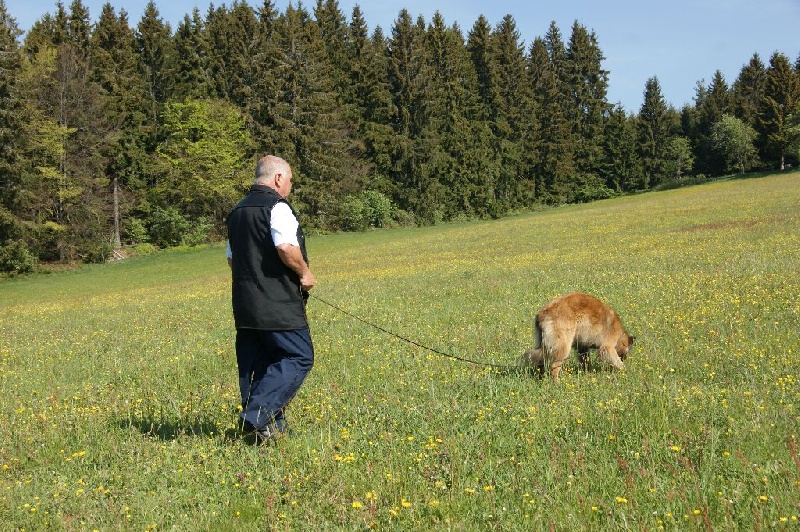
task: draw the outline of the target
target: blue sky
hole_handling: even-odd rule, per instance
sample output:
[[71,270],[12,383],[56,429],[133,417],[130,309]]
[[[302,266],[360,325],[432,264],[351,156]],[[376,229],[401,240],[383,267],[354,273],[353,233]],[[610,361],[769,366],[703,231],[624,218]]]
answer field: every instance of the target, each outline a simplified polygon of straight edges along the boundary
[[[388,35],[400,9],[405,8],[416,18],[420,14],[429,22],[437,9],[449,25],[457,22],[465,35],[482,13],[493,27],[508,13],[513,16],[526,47],[537,37],[545,35],[551,21],[556,21],[566,44],[575,20],[596,34],[605,57],[604,68],[610,71],[608,98],[611,103],[620,103],[630,112],[639,112],[646,80],[654,76],[658,78],[666,101],[679,108],[693,101],[697,81],[707,85],[718,68],[730,86],[742,68],[756,51],[766,65],[774,51],[783,52],[794,63],[800,53],[800,40],[797,28],[800,21],[800,0],[554,0],[516,0],[512,1],[442,0],[435,2],[423,0],[339,0],[339,6],[349,20],[354,5],[359,5],[371,30],[380,25]],[[5,0],[7,10],[16,20],[22,31],[46,13],[55,13],[56,0]],[[155,0],[161,15],[174,29],[179,21],[197,5],[204,15],[210,3],[180,0]],[[107,0],[118,10],[126,9],[132,27],[140,20],[147,0]],[[82,0],[95,21],[106,0]],[[276,7],[282,11],[290,0],[275,0]],[[307,0],[303,4],[311,11],[317,0]],[[250,5],[262,5],[261,0],[249,0]],[[72,0],[63,0],[67,8]],[[214,4],[232,3],[217,0]]]

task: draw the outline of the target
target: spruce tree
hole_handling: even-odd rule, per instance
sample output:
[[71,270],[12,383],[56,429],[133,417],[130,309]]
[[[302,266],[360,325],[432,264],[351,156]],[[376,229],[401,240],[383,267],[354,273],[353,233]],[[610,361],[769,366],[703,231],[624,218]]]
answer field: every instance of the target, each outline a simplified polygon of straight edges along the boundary
[[408,11],[403,8],[393,24],[388,45],[388,78],[393,99],[393,115],[390,120],[394,133],[390,179],[393,187],[393,199],[403,209],[421,216],[422,220],[429,223],[435,221],[434,216],[435,206],[426,204],[424,198],[429,185],[428,176],[418,171],[421,162],[415,152],[414,140],[420,132],[420,126],[423,122],[421,113],[424,109],[424,89],[427,73],[426,68],[428,61],[424,54],[424,27],[414,24]]
[[387,79],[388,64],[386,53],[386,43],[381,30],[377,28],[372,37],[369,36],[367,24],[358,6],[354,6],[348,30],[346,51],[350,68],[345,96],[350,105],[354,116],[349,118],[354,127],[355,150],[362,154],[363,185],[367,189],[391,195],[389,176],[391,169],[391,143],[393,134],[389,121],[392,114],[392,102]]
[[209,51],[208,68],[214,96],[229,101],[246,111],[252,104],[255,69],[253,58],[258,46],[258,21],[252,8],[245,2],[236,0],[229,9],[224,6],[210,10],[206,21],[205,32]]
[[155,132],[158,126],[161,110],[172,94],[172,87],[168,73],[169,66],[174,60],[174,52],[170,25],[163,20],[154,2],[151,0],[147,5],[141,20],[137,25],[136,38],[136,44],[142,70],[141,74],[146,84],[148,100],[146,112],[150,122],[152,136]]
[[642,170],[640,161],[637,151],[637,138],[634,119],[628,116],[621,104],[612,109],[606,122],[603,138],[603,146],[604,160],[601,166],[601,175],[604,179],[606,187],[616,192],[624,192],[636,190],[642,182]]
[[725,169],[725,161],[713,147],[713,143],[711,139],[711,132],[715,124],[721,120],[723,115],[731,112],[730,96],[727,84],[721,72],[717,70],[714,74],[711,82],[705,90],[698,89],[695,104],[695,129],[691,134],[694,139],[697,170],[701,173],[709,175],[721,175]]
[[210,53],[208,40],[205,30],[205,24],[197,8],[194,8],[191,19],[187,13],[178,25],[173,41],[175,50],[174,63],[170,69],[171,84],[174,88],[173,97],[178,101],[195,98],[210,98],[214,93],[214,85],[210,74],[209,57]]
[[743,66],[730,91],[731,101],[731,109],[736,116],[752,127],[756,127],[758,119],[759,105],[763,97],[766,81],[766,68],[756,52],[751,58],[747,64]]
[[[571,200],[576,194],[571,179],[574,173],[573,149],[571,127],[565,112],[564,95],[556,67],[559,55],[552,56],[544,39],[540,37],[534,40],[529,53],[529,69],[536,106],[539,111],[540,128],[537,158],[535,168],[537,193],[540,200],[547,203],[560,203]],[[553,61],[550,57],[555,57],[557,61]]]
[[25,122],[22,105],[17,94],[17,83],[22,67],[22,58],[18,39],[21,34],[15,19],[8,14],[4,0],[0,0],[0,249],[12,240],[20,239],[24,236],[22,224],[19,215],[24,145],[25,139],[23,134]]
[[604,123],[610,107],[607,101],[608,72],[602,68],[603,55],[598,45],[595,34],[588,32],[584,26],[575,21],[567,50],[567,60],[565,78],[565,89],[572,103],[567,109],[575,146],[574,156],[576,172],[582,191],[582,199],[586,200],[607,195],[600,173],[603,157],[603,145]]
[[662,93],[660,83],[656,77],[647,79],[644,95],[644,99],[638,117],[637,126],[638,130],[639,154],[643,167],[643,181],[635,188],[640,189],[648,189],[660,183],[666,178],[665,151],[670,136],[669,127],[668,109]]
[[523,202],[521,198],[532,196],[534,188],[523,151],[522,140],[528,130],[536,127],[532,110],[532,98],[530,78],[526,74],[526,61],[524,44],[521,40],[516,22],[511,15],[506,15],[492,32],[492,61],[495,65],[495,75],[494,84],[496,88],[496,110],[493,116],[497,161],[499,172],[495,189],[495,200],[499,209],[503,211],[520,206]]
[[91,74],[93,81],[98,82],[102,109],[97,125],[105,132],[97,148],[104,157],[104,172],[110,181],[112,208],[111,218],[113,222],[113,241],[116,249],[121,248],[121,218],[133,202],[121,202],[123,187],[133,191],[142,189],[144,184],[141,177],[147,165],[146,157],[147,89],[141,70],[140,56],[136,52],[136,39],[123,10],[118,18],[110,4],[105,4],[91,39]]
[[330,68],[319,27],[304,8],[289,6],[279,19],[276,29],[281,56],[279,66],[275,74],[280,85],[275,110],[277,130],[272,138],[292,164],[297,180],[293,194],[294,202],[298,204],[303,215],[312,217],[316,227],[329,229],[338,216],[336,200],[343,187],[350,186],[348,171],[356,165],[347,152],[349,131],[331,78],[327,75]]
[[767,72],[764,93],[760,106],[759,125],[758,130],[765,140],[765,160],[770,161],[781,170],[785,169],[787,155],[795,155],[800,137],[800,126],[797,122],[797,118],[800,114],[800,77],[792,67],[787,56],[776,51],[771,57]]
[[426,168],[431,174],[441,196],[439,201],[443,208],[442,214],[446,220],[462,216],[493,216],[497,214],[494,209],[495,184],[498,174],[494,162],[491,132],[488,122],[483,120],[477,78],[468,50],[464,47],[464,37],[457,25],[446,27],[442,16],[437,11],[428,30],[426,40],[429,55],[431,59],[431,86],[427,100],[429,121],[423,135],[428,143],[427,153],[431,154]]
[[277,129],[276,123],[277,119],[278,97],[281,87],[278,74],[282,58],[278,35],[276,31],[279,13],[271,0],[265,0],[257,12],[258,25],[256,31],[256,40],[252,62],[254,67],[253,74],[253,96],[248,108],[245,110],[250,119],[251,135],[255,141],[255,152],[261,155],[272,153],[279,155],[282,147],[274,143],[272,137]]

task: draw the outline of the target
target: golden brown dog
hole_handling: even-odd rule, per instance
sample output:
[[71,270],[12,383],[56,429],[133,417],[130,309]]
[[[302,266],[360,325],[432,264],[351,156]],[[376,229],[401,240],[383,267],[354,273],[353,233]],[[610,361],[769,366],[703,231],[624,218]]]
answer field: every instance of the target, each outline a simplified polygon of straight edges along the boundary
[[627,333],[615,311],[609,306],[595,297],[584,293],[574,292],[560,296],[549,303],[536,314],[535,323],[536,347],[525,352],[523,356],[525,363],[535,366],[543,374],[546,360],[550,362],[550,375],[557,380],[561,367],[575,345],[581,363],[586,367],[588,361],[588,351],[596,347],[600,359],[608,362],[618,369],[624,369],[624,361],[635,338]]

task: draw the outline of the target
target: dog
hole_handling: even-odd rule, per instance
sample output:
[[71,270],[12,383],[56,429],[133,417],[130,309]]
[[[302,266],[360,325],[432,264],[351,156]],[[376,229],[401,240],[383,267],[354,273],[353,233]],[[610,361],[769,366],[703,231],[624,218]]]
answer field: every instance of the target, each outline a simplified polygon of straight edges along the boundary
[[592,295],[579,292],[574,292],[560,296],[549,303],[535,315],[535,331],[536,347],[523,353],[523,360],[526,364],[535,366],[540,374],[544,374],[545,362],[550,361],[550,374],[556,381],[562,366],[570,354],[572,347],[576,347],[579,359],[585,369],[588,364],[589,349],[596,348],[600,359],[621,370],[629,351],[635,340],[624,328],[618,315],[611,307]]

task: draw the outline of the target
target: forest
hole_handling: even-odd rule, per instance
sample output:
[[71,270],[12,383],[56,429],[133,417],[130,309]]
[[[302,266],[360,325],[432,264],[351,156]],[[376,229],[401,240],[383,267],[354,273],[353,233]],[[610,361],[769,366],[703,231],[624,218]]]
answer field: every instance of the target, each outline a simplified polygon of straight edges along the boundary
[[776,50],[766,62],[755,53],[730,84],[718,69],[707,84],[698,82],[693,103],[678,110],[665,102],[657,76],[646,81],[641,109],[633,111],[607,101],[608,78],[599,37],[575,20],[567,37],[553,21],[545,34],[525,45],[511,14],[493,26],[481,15],[466,32],[437,12],[429,22],[402,9],[388,30],[370,28],[358,6],[345,15],[335,0],[316,0],[313,9],[291,5],[281,12],[268,0],[256,9],[243,1],[186,14],[174,30],[151,1],[138,23],[107,3],[95,20],[80,0],[45,14],[24,33],[0,0],[0,272],[26,272],[39,263],[101,262],[135,252],[224,240],[226,213],[250,187],[256,158],[272,152],[292,163],[295,178],[291,200],[308,232],[317,233],[498,217],[543,206],[583,202],[738,173],[789,168],[800,158],[800,61]]

